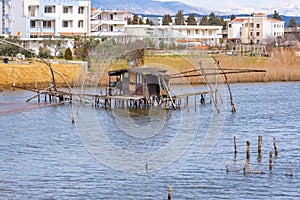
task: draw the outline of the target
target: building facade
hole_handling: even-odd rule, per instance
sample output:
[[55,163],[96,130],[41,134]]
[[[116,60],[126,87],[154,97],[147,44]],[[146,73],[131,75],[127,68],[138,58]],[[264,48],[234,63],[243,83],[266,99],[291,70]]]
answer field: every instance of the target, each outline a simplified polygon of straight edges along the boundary
[[128,18],[132,18],[132,13],[131,11],[123,10],[105,10],[92,8],[91,17],[91,36],[114,36],[123,35],[125,30],[124,31],[124,26],[127,25],[127,20]]
[[231,21],[227,24],[228,34],[228,40],[239,40],[243,44],[261,44],[266,43],[268,39],[272,39],[276,38],[280,36],[284,37],[284,21],[282,21],[267,17],[268,16],[262,13],[257,13],[252,16],[246,17],[238,17]]
[[161,25],[156,26],[144,25],[127,25],[123,28],[125,28],[126,35],[130,36],[134,36],[140,38],[140,39],[151,38],[156,45],[162,42],[169,45],[171,44],[194,47],[197,46],[214,46],[219,45],[220,41],[222,37],[222,26],[213,26],[191,25],[167,25],[169,26]]
[[90,15],[91,0],[21,0],[2,0],[2,34],[9,36],[18,36],[22,38],[47,37],[79,36],[90,36]]

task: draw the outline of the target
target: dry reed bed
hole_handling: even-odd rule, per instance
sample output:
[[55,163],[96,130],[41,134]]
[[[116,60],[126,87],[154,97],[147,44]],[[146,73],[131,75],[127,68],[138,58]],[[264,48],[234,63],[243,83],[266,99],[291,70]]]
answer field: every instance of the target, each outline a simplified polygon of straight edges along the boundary
[[[37,84],[41,87],[48,86],[50,82],[51,78],[51,73],[48,67],[42,63],[36,62],[31,64],[17,63],[10,63],[6,64],[2,63],[0,65],[0,86],[2,87],[9,88],[15,83],[16,86],[23,87],[31,87]],[[72,84],[76,82],[81,72],[81,68],[80,65],[74,64],[53,64],[53,68],[61,74],[68,82]],[[59,85],[65,85],[64,80],[59,76],[55,74],[56,83]]]
[[[259,69],[268,71],[265,73],[254,73],[232,74],[227,75],[229,82],[261,82],[284,81],[300,81],[300,58],[295,55],[296,50],[286,48],[288,49],[277,49],[272,52],[270,57],[233,56],[221,55],[216,56],[223,68],[230,69],[248,69],[255,70]],[[0,64],[0,87],[10,87],[14,81],[17,86],[33,85],[36,83],[48,85],[51,78],[50,70],[42,63],[37,62],[30,64],[16,64],[12,63],[6,64]],[[114,64],[107,67],[100,72],[96,72],[85,74],[81,69],[79,65],[71,64],[65,65],[59,64],[53,65],[54,69],[61,73],[71,85],[81,85],[82,83],[88,85],[108,85],[108,78],[107,71],[117,69],[128,67],[128,63],[124,60],[117,60]],[[198,62],[203,60],[204,56],[206,61],[201,65],[204,67],[214,67],[213,61],[209,62],[207,61],[208,55],[203,56],[204,55],[194,56],[189,55],[185,56],[173,55],[147,55],[145,59],[145,65],[149,67],[155,67],[165,69],[171,74],[190,70],[199,69]],[[191,77],[189,78],[183,78],[173,79],[171,83],[176,84],[188,83],[195,84],[204,83],[203,77]],[[64,81],[60,77],[55,75],[58,85],[64,85]],[[96,69],[100,66],[95,66]]]

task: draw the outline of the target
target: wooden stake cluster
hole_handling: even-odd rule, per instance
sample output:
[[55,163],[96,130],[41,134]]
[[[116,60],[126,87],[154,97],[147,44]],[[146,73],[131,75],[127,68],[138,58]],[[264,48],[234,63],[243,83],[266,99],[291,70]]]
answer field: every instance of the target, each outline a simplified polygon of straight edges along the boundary
[[[262,137],[260,134],[258,137],[258,160],[260,163],[262,156]],[[246,165],[244,166],[248,166],[250,162],[250,141],[247,141],[246,144]],[[273,167],[273,153],[274,152],[270,151],[269,156],[269,170],[272,171]],[[278,149],[276,145],[276,139],[274,136],[273,140],[274,150],[275,153],[274,154],[276,158],[278,155]],[[236,158],[237,151],[236,136],[234,136],[234,158]],[[289,171],[291,171],[290,169],[287,173],[288,175],[293,174]],[[245,170],[247,168],[244,168],[244,172]]]

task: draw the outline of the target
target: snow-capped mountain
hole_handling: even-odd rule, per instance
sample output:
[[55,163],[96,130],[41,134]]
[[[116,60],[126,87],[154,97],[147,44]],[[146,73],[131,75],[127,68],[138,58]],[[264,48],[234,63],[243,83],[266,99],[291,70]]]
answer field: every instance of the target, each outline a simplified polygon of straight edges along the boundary
[[184,13],[195,13],[201,15],[208,15],[213,11],[216,15],[247,14],[262,12],[268,14],[273,14],[275,9],[280,15],[291,16],[300,16],[300,5],[291,5],[284,7],[285,6],[279,7],[266,7],[262,8],[262,7],[251,6],[234,8],[229,10],[225,10],[219,11],[215,10],[211,10],[201,7],[196,7],[192,6],[179,2],[175,1],[169,2],[161,2],[157,0],[91,0],[93,7],[104,9],[113,9],[130,10],[134,13],[141,14],[162,15],[166,14],[175,15],[179,10],[183,10]]
[[107,9],[111,9],[130,10],[134,13],[142,14],[161,15],[168,14],[172,15],[176,14],[179,10],[183,10],[184,13],[196,13],[201,15],[205,15],[210,13],[211,11],[205,8],[194,7],[186,4],[174,1],[175,2],[164,2],[149,0],[92,0],[92,6],[98,8]]
[[300,6],[295,5],[291,5],[287,7],[262,7],[252,6],[235,8],[228,10],[221,11],[225,13],[238,14],[243,14],[258,13],[260,12],[268,14],[273,14],[275,10],[281,15],[290,16],[300,16]]

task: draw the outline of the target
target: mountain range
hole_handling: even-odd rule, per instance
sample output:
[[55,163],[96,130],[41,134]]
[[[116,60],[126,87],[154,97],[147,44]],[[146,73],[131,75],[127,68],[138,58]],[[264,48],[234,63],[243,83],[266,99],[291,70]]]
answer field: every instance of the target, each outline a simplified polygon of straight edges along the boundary
[[265,8],[252,6],[250,7],[243,7],[235,8],[228,10],[220,10],[222,11],[215,10],[211,10],[201,7],[196,7],[192,6],[179,2],[175,1],[167,2],[161,2],[157,0],[91,0],[93,7],[104,9],[111,9],[130,10],[134,13],[148,15],[146,14],[155,15],[161,15],[168,14],[172,15],[176,14],[179,10],[183,10],[184,13],[195,13],[201,15],[208,15],[213,11],[216,15],[247,14],[261,12],[268,14],[273,14],[274,10],[278,11],[280,15],[291,16],[296,16],[300,17],[299,15],[300,11],[300,6],[295,5],[291,5],[288,7],[272,7],[272,6]]

